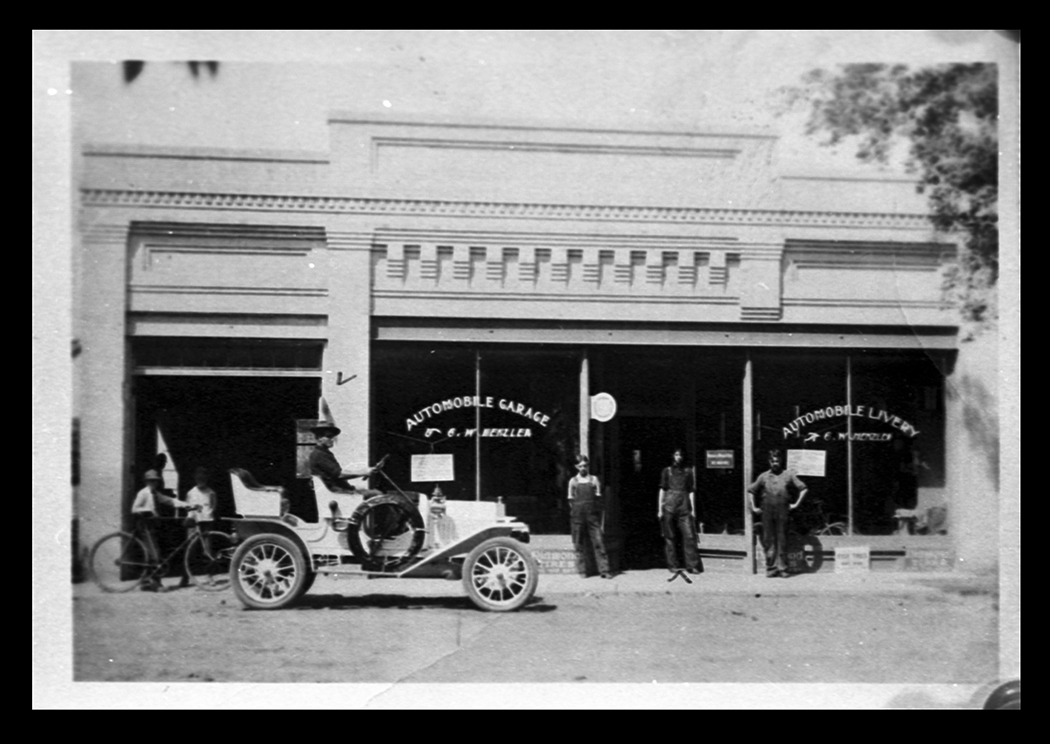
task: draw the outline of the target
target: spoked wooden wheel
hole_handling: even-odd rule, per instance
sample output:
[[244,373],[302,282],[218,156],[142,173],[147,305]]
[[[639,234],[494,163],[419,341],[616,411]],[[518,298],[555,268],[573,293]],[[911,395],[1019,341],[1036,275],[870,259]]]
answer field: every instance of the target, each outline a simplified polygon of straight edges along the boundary
[[534,594],[538,580],[538,566],[528,549],[518,541],[507,537],[498,537],[485,541],[472,550],[466,559],[463,570],[463,580],[466,591],[471,600],[480,608],[487,611],[512,611],[524,605]]
[[274,534],[264,534],[250,537],[239,547],[234,555],[230,574],[235,594],[244,605],[258,609],[279,609],[297,600],[307,588],[308,567],[299,547],[289,538]]

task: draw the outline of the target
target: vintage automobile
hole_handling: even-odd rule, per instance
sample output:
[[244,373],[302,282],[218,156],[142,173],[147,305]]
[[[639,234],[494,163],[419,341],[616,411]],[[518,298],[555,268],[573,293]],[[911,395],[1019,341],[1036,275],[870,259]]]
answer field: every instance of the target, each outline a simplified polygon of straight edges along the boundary
[[230,576],[236,596],[247,608],[276,609],[288,606],[308,592],[318,574],[380,578],[440,578],[461,581],[473,604],[485,611],[510,611],[521,607],[534,595],[538,580],[538,565],[526,545],[529,539],[529,526],[503,514],[503,505],[497,502],[446,500],[437,489],[432,497],[420,493],[403,491],[382,471],[386,456],[375,468],[393,490],[332,492],[319,477],[312,477],[319,518],[315,524],[281,512],[279,488],[261,485],[244,469],[230,469],[237,514],[231,521],[241,542],[231,561]]

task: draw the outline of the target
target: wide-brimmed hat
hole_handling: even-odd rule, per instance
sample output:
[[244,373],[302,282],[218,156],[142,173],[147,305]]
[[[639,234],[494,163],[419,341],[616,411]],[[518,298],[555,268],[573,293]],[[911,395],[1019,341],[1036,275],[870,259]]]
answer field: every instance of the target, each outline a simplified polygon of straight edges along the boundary
[[341,433],[341,429],[336,425],[333,416],[325,398],[321,395],[319,402],[318,421],[316,425],[311,428],[311,432],[316,436],[337,436]]

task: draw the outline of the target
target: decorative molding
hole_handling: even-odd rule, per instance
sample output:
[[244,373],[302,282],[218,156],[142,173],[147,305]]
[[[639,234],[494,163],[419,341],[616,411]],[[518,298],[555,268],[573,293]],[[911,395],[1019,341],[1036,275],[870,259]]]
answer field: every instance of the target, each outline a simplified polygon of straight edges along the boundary
[[531,246],[518,248],[519,268],[519,281],[525,283],[535,283],[538,279],[538,265],[535,248]]
[[677,253],[677,269],[678,283],[682,285],[695,285],[698,276],[697,261],[697,251],[691,250],[679,250]]
[[[384,226],[374,229],[375,244],[402,242],[408,245],[417,245],[423,242],[431,242],[441,245],[453,245],[459,243],[468,243],[475,246],[498,245],[514,249],[526,246],[547,249],[555,245],[563,245],[572,250],[582,251],[589,246],[611,251],[620,248],[628,248],[634,250],[647,250],[661,248],[665,250],[680,250],[684,243],[697,250],[738,248],[743,244],[735,238],[726,237],[637,234],[622,234],[505,230],[485,230],[391,227]],[[783,247],[783,241],[775,241],[768,244],[777,249]],[[752,241],[746,245],[763,245]]]
[[421,244],[420,251],[420,277],[423,279],[438,279],[438,253],[436,244]]
[[307,256],[311,249],[307,247],[298,246],[280,247],[263,247],[252,245],[189,245],[147,241],[142,244],[144,249],[144,259],[147,265],[143,267],[148,270],[150,261],[154,255],[166,253],[189,254],[221,255],[242,257],[247,256]]
[[847,298],[843,299],[795,297],[782,299],[783,305],[797,306],[830,307],[847,308],[852,307],[893,308],[904,307],[920,309],[948,309],[953,306],[943,301],[935,300],[876,299]]
[[154,159],[200,160],[280,163],[330,164],[329,152],[318,151],[210,148],[98,143],[86,143],[83,148],[83,157],[108,157]]
[[545,152],[640,156],[662,156],[733,159],[743,151],[738,148],[698,148],[667,146],[645,146],[543,142],[421,138],[373,137],[373,163],[378,166],[379,150],[384,147],[403,148],[424,148],[458,150],[482,150],[516,152]]
[[406,277],[406,273],[407,263],[405,257],[404,245],[401,243],[391,243],[386,246],[387,277],[391,279],[402,280]]
[[342,231],[336,230],[330,230],[326,232],[326,245],[331,250],[371,250],[373,243],[374,237],[371,232]]
[[727,283],[728,277],[727,260],[727,255],[725,251],[709,251],[709,285],[723,285]]
[[594,284],[600,284],[601,278],[601,258],[603,251],[596,247],[588,247],[583,249],[582,266],[582,277],[584,282]]
[[550,249],[550,257],[551,281],[558,283],[567,283],[569,279],[569,272],[568,249],[564,247],[558,246]]
[[81,228],[81,239],[84,244],[125,244],[130,236],[130,225],[124,224],[95,223]]
[[131,224],[131,231],[136,236],[158,237],[176,239],[248,240],[258,243],[258,241],[276,241],[281,248],[296,243],[306,243],[323,246],[326,241],[326,231],[324,227],[274,225],[201,223],[197,222],[167,222],[135,221]]
[[504,249],[501,247],[488,246],[485,250],[486,277],[487,281],[502,282],[504,278],[505,267],[504,260]]
[[907,214],[781,210],[712,209],[685,207],[655,207],[443,201],[439,200],[385,199],[338,197],[119,190],[115,189],[83,189],[82,205],[86,207],[143,207],[278,212],[407,215],[625,222],[665,222],[669,223],[822,227],[848,227],[917,230],[932,228],[929,216],[917,214]]
[[646,263],[645,275],[647,284],[662,284],[664,280],[664,260],[663,251],[657,250],[647,252],[645,261]]
[[574,303],[606,303],[700,305],[706,304],[733,305],[738,304],[738,298],[721,295],[692,295],[688,296],[658,295],[633,295],[571,294],[559,291],[553,291],[548,293],[503,291],[499,292],[448,292],[429,290],[377,290],[372,293],[373,298],[383,299],[439,300],[444,301],[479,300],[489,301],[494,300],[524,302],[551,301]]
[[472,274],[471,252],[469,246],[465,245],[457,245],[453,247],[453,278],[459,280],[463,280],[470,281]]
[[620,284],[631,284],[633,277],[633,250],[622,248],[615,250],[614,267],[614,282]]
[[779,307],[745,307],[741,306],[741,320],[748,321],[779,321],[783,310]]
[[179,294],[202,295],[241,295],[266,296],[327,297],[329,293],[327,288],[290,288],[240,287],[202,285],[193,286],[187,285],[171,286],[167,285],[130,285],[130,291],[135,294]]
[[900,272],[908,271],[929,273],[941,269],[941,262],[910,263],[899,263],[891,260],[873,261],[869,256],[868,260],[853,261],[817,260],[800,260],[796,258],[789,259],[789,264],[794,271],[799,269],[808,270],[817,269],[895,271]]

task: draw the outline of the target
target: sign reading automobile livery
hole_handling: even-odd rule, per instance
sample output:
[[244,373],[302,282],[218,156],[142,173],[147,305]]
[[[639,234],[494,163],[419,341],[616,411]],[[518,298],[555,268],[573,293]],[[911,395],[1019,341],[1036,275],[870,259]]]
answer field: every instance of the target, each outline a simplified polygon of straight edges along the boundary
[[[550,421],[550,416],[539,409],[505,398],[496,399],[492,396],[465,395],[451,398],[436,402],[422,408],[406,419],[406,431],[410,431],[444,413],[465,408],[487,409],[496,409],[523,417],[546,428]],[[445,429],[428,426],[423,433],[424,438],[439,435],[449,438],[472,437],[487,438],[532,438],[532,428],[487,428]]]
[[[803,436],[803,429],[812,424],[830,419],[852,417],[885,423],[909,437],[914,438],[920,433],[914,426],[904,419],[885,410],[863,405],[836,405],[814,410],[799,416],[782,429],[784,438]],[[894,437],[893,432],[840,432],[806,432],[804,442],[811,442],[819,440],[828,441],[891,441]]]

